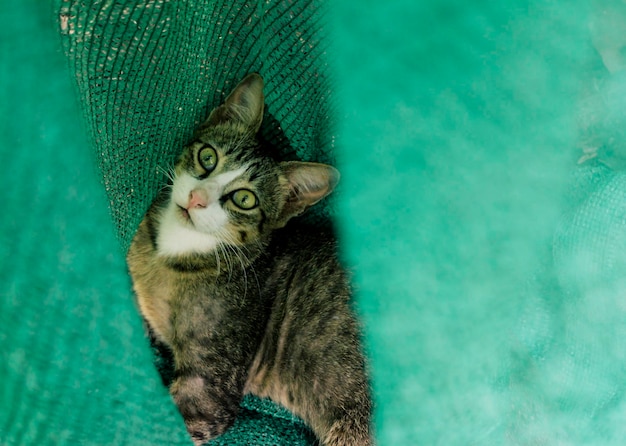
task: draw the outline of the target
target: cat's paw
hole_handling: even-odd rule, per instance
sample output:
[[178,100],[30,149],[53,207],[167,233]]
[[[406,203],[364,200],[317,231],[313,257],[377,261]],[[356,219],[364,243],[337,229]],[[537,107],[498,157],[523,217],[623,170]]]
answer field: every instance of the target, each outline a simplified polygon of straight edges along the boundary
[[195,376],[175,379],[170,389],[171,394],[183,417],[188,431],[196,445],[201,445],[221,434],[233,424],[237,414],[238,401],[234,401],[229,404],[225,404],[223,396],[219,398],[212,396],[210,390],[201,376]]
[[185,420],[187,430],[189,434],[192,438],[194,445],[199,446],[203,445],[207,442],[214,436],[210,434],[211,427],[207,421],[201,420]]

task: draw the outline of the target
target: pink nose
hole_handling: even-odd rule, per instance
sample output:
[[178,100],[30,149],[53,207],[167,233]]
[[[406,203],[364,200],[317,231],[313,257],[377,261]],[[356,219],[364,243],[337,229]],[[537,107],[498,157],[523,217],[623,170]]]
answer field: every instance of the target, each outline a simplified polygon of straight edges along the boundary
[[208,196],[206,192],[199,189],[195,189],[190,192],[189,197],[187,208],[188,210],[194,208],[203,208],[207,207],[208,203]]

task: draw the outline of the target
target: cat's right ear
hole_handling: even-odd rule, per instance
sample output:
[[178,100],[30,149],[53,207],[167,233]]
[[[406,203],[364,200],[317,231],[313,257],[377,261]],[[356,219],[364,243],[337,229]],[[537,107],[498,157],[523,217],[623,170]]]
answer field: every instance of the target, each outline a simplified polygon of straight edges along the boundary
[[333,167],[325,164],[293,161],[291,162],[282,162],[280,165],[285,183],[284,184],[285,202],[281,211],[277,224],[277,228],[284,226],[291,218],[299,215],[331,193],[339,181],[340,175],[338,171]]
[[251,73],[242,80],[235,88],[226,99],[224,103],[212,111],[209,117],[202,127],[211,126],[224,123],[238,123],[250,128],[251,132],[256,134],[260,127],[263,118],[264,102],[264,95],[263,91],[264,83],[263,79],[258,73]]

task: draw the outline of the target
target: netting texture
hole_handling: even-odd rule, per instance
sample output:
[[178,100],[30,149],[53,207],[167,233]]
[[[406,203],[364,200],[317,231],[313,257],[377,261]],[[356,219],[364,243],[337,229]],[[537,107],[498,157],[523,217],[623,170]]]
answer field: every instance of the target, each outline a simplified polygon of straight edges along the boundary
[[[267,80],[265,91],[267,107],[261,134],[281,159],[296,159],[325,162],[333,161],[332,104],[325,53],[324,6],[320,1],[277,2],[269,1],[134,1],[60,2],[63,42],[75,73],[84,113],[95,149],[121,242],[126,249],[138,224],[149,204],[166,180],[165,174],[195,129],[247,73],[258,72]],[[317,209],[322,215],[327,209]]]
[[[180,2],[154,1],[65,2],[60,7],[63,41],[72,69],[76,74],[77,87],[122,247],[126,249],[143,214],[166,179],[164,175],[196,128],[246,74],[258,71],[267,81],[265,91],[267,107],[261,132],[262,138],[278,158],[332,162],[331,101],[325,58],[323,5],[316,1],[294,2],[198,1]],[[272,404],[249,399],[247,408],[260,407],[259,411],[244,410],[233,430],[213,444],[230,444],[247,436],[263,444],[308,444],[311,440],[310,432],[291,415],[285,424],[284,410]],[[318,216],[330,212],[327,207],[316,209]],[[261,414],[270,416],[260,422]]]

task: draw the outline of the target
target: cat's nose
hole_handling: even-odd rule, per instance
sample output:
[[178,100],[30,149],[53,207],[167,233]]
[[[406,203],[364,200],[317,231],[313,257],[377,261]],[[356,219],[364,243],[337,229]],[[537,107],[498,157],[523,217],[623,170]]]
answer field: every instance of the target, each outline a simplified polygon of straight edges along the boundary
[[208,194],[204,191],[200,189],[195,189],[190,192],[187,207],[188,211],[193,208],[203,208],[207,207],[208,203]]

